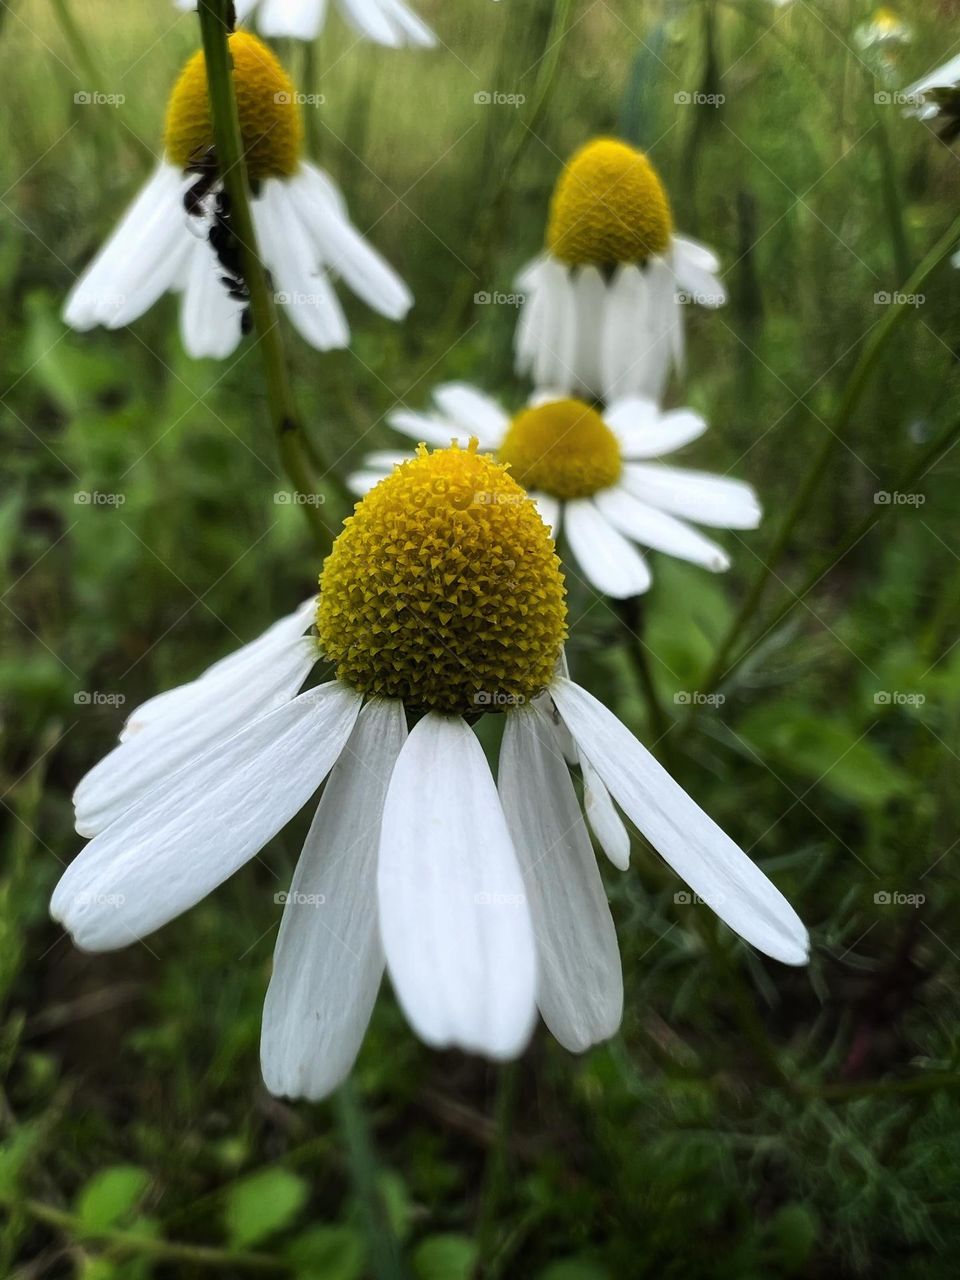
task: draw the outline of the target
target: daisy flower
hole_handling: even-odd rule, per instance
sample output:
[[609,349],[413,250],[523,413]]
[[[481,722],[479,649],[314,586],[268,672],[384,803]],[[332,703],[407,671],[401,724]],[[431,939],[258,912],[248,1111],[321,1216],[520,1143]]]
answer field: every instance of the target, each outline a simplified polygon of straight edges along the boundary
[[[482,447],[495,451],[498,459],[510,465],[511,475],[527,490],[556,539],[562,531],[579,569],[597,590],[613,598],[626,598],[645,592],[652,581],[648,563],[635,544],[696,563],[717,573],[730,568],[726,551],[687,522],[731,529],[753,529],[760,523],[761,509],[753,488],[744,482],[655,461],[700,437],[708,428],[704,419],[687,408],[662,413],[652,401],[635,396],[618,399],[602,412],[579,400],[542,393],[512,419],[497,402],[467,384],[451,383],[435,389],[435,413],[428,415],[396,409],[387,418],[394,428],[415,440],[437,445],[477,436]],[[354,492],[364,493],[407,455],[377,451],[347,481]]]
[[682,301],[695,301],[710,308],[722,305],[727,295],[716,274],[720,264],[711,249],[675,234],[670,203],[657,173],[645,154],[617,140],[599,137],[573,154],[554,189],[548,221],[545,253],[526,267],[517,281],[524,298],[516,339],[517,371],[530,374],[536,385],[587,393],[606,400],[638,393],[660,400],[671,367],[683,363]]
[[960,56],[959,54],[905,89],[900,97],[909,104],[903,113],[925,121],[942,117],[941,136],[950,143],[960,134]]
[[912,39],[912,28],[902,20],[896,12],[886,6],[876,9],[866,22],[860,24],[854,31],[854,42],[863,51],[867,51],[899,46],[909,43]]
[[[100,324],[112,330],[133,322],[170,289],[182,294],[180,321],[184,347],[191,356],[224,358],[236,348],[245,326],[245,286],[240,273],[240,252],[231,231],[228,203],[217,176],[203,51],[190,58],[173,90],[166,115],[165,156],[102,249],[71,290],[63,313],[67,325],[82,331]],[[402,319],[413,301],[406,285],[352,226],[341,194],[329,177],[302,157],[302,120],[294,85],[272,52],[252,34],[238,31],[229,37],[241,132],[252,196],[252,210],[262,259],[273,280],[276,296],[305,340],[321,351],[349,345],[349,327],[330,280],[337,275],[372,308],[392,319]]]
[[[385,966],[408,1021],[426,1043],[510,1059],[527,1045],[538,1009],[550,1030],[569,1050],[580,1051],[615,1034],[622,1013],[622,981],[615,930],[567,760],[579,762],[585,785],[585,807],[604,850],[622,867],[629,851],[618,804],[672,868],[744,939],[786,964],[806,963],[807,931],[784,897],[605,707],[564,673],[566,614],[563,579],[547,528],[506,467],[477,452],[475,440],[468,449],[420,450],[359,502],[323,565],[319,597],[195,681],[147,703],[131,715],[121,744],[82,781],[75,796],[78,828],[94,837],[59,880],[50,908],[81,948],[103,952],[145,936],[194,904],[259,852],[327,780],[287,895],[264,1012],[261,1051],[265,1083],[276,1094],[322,1098],[350,1071],[371,1013]],[[504,721],[496,782],[472,724],[486,711]],[[335,671],[332,679],[297,693],[320,655]],[[303,635],[313,615],[317,634]]]
[[[361,36],[382,45],[396,48],[404,46],[433,47],[436,43],[436,37],[429,27],[408,7],[399,0],[337,0],[337,6],[345,20]],[[244,21],[256,11],[258,29],[265,35],[273,37],[290,37],[303,40],[314,40],[324,28],[327,10],[327,0],[234,0],[237,21]],[[175,0],[177,7],[183,10],[197,9],[196,0]]]

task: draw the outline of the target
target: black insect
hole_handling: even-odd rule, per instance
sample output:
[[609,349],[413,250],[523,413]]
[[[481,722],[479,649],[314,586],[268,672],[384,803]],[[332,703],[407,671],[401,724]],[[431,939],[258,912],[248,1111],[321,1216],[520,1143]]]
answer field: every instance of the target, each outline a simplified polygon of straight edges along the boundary
[[[221,269],[220,281],[231,299],[245,304],[241,313],[241,332],[245,335],[252,331],[252,318],[249,306],[250,290],[244,275],[241,249],[233,226],[229,193],[220,184],[215,149],[211,146],[191,163],[188,172],[198,176],[183,198],[185,211],[192,217],[208,216],[210,220],[207,238]],[[204,206],[213,193],[212,209],[207,210]]]

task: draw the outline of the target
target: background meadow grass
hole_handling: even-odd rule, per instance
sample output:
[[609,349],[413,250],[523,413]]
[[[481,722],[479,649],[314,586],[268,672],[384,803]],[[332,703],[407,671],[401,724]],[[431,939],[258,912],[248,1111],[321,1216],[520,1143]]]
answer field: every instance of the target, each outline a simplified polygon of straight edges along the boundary
[[[348,1095],[331,1104],[294,1106],[268,1097],[258,1077],[259,1019],[281,907],[303,831],[296,823],[207,901],[142,944],[106,957],[78,954],[45,913],[52,886],[76,850],[69,795],[77,779],[113,742],[124,708],[75,698],[83,690],[136,702],[196,673],[306,595],[320,568],[275,457],[256,357],[195,364],[181,353],[171,298],[121,333],[68,334],[57,317],[65,293],[149,170],[172,77],[199,42],[195,19],[163,3],[25,0],[0,7],[0,65],[7,121],[0,165],[2,708],[0,1275],[118,1277],[272,1274],[339,1280],[384,1273],[453,1280],[472,1274],[582,1280],[612,1277],[948,1276],[955,1268],[960,1111],[957,1031],[960,694],[960,451],[949,452],[913,486],[910,504],[874,503],[959,414],[957,276],[944,264],[887,348],[744,638],[763,637],[720,689],[724,703],[688,710],[836,410],[846,381],[893,293],[957,213],[958,159],[926,128],[873,98],[951,55],[959,6],[924,0],[892,81],[876,80],[850,38],[869,4],[573,1],[565,34],[547,0],[418,0],[447,48],[395,53],[356,43],[334,13],[315,55],[323,107],[308,111],[311,146],[344,188],[355,221],[410,280],[418,301],[407,325],[393,326],[350,303],[353,349],[321,357],[286,332],[303,417],[341,476],[369,449],[394,443],[382,417],[397,401],[422,408],[437,381],[464,377],[518,405],[526,390],[510,373],[515,307],[474,302],[476,293],[511,292],[516,271],[539,247],[549,189],[566,154],[592,133],[613,131],[650,149],[672,195],[678,226],[714,244],[729,268],[730,305],[715,315],[689,308],[689,375],[670,397],[704,411],[714,428],[684,459],[755,483],[769,514],[757,533],[722,535],[735,566],[723,579],[658,558],[640,622],[667,729],[656,747],[694,796],[774,877],[815,933],[810,970],[790,971],[746,950],[702,907],[674,899],[680,886],[637,837],[629,874],[605,873],[623,953],[626,1001],[623,1030],[608,1046],[574,1059],[541,1031],[523,1061],[503,1072],[461,1055],[429,1053],[406,1028],[386,983]],[[650,743],[656,738],[632,640],[617,615],[571,579],[573,672]],[[827,572],[782,621],[765,633],[765,620],[820,564]],[[120,107],[75,105],[75,92],[124,94]],[[848,532],[874,512],[878,521],[838,560]],[[527,97],[518,108],[474,102],[491,91]],[[675,101],[695,92],[725,96],[720,108]],[[123,495],[122,506],[76,502],[89,492]],[[85,37],[82,48],[62,28],[64,9]],[[342,516],[332,490],[323,512],[333,527]],[[302,77],[304,51],[280,49]]]

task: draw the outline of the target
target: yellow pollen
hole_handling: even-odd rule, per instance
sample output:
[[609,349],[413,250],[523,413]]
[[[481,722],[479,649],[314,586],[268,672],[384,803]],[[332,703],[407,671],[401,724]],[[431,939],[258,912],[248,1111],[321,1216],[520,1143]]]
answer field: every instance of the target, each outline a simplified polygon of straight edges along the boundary
[[555,187],[551,203],[546,240],[548,251],[557,259],[571,265],[595,265],[608,268],[620,263],[642,263],[668,249],[672,233],[672,216],[669,201],[658,176],[645,154],[617,140],[599,137],[577,150],[568,162]]
[[477,452],[475,439],[466,451],[455,446],[428,454],[424,445],[369,492],[346,521],[321,572],[317,622],[320,649],[335,664],[338,678],[365,694],[402,699],[408,709],[457,714],[508,709],[536,697],[552,679],[566,632],[565,589],[553,543],[534,505],[504,466]]
[[615,483],[620,476],[622,463],[619,445],[615,435],[596,411],[583,402],[575,399],[565,399],[547,403],[522,411],[512,422],[498,450],[498,458],[509,465],[516,480],[529,491],[542,491],[561,500],[586,497]]
[[[240,126],[248,172],[252,181],[292,175],[298,169],[302,147],[302,122],[293,83],[271,50],[253,35],[240,30],[229,37]],[[166,116],[165,149],[170,161],[185,172],[201,163],[214,142],[203,51],[199,51],[187,62],[171,94]]]

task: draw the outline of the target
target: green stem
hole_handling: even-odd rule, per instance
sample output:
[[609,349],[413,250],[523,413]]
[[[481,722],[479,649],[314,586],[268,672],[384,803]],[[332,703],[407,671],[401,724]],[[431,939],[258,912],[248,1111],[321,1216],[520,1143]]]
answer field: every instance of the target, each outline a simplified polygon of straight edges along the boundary
[[36,1200],[26,1200],[19,1202],[32,1217],[64,1232],[73,1240],[93,1239],[102,1241],[112,1246],[111,1251],[120,1254],[146,1254],[161,1260],[207,1267],[241,1269],[275,1274],[292,1270],[291,1265],[283,1259],[265,1254],[241,1252],[160,1240],[133,1232],[114,1229],[91,1229],[70,1214]]
[[[231,218],[243,260],[244,277],[250,292],[250,305],[262,361],[272,424],[281,461],[297,495],[321,554],[330,549],[331,535],[316,502],[318,492],[311,471],[304,441],[305,435],[292,394],[274,297],[259,253],[251,209],[229,46],[231,0],[199,0],[199,13],[219,173],[230,200]],[[333,476],[332,468],[324,468],[325,474]]]
[[616,603],[616,610],[624,635],[624,640],[639,680],[647,707],[652,734],[654,739],[650,748],[667,761],[669,754],[667,736],[675,723],[666,712],[655,683],[648,656],[648,651],[643,639],[644,623],[644,597],[635,597]]
[[404,1272],[398,1244],[378,1180],[377,1161],[364,1111],[352,1081],[348,1079],[337,1090],[333,1098],[340,1130],[346,1149],[348,1163],[363,1217],[371,1273],[378,1280],[403,1280]]
[[520,1079],[519,1063],[512,1061],[499,1065],[494,1115],[495,1132],[485,1172],[476,1232],[477,1252],[477,1274],[491,1280],[495,1273],[494,1260],[498,1252],[498,1231],[501,1221],[501,1209],[508,1180],[508,1160],[507,1143],[513,1120]]
[[[762,599],[769,579],[775,572],[786,550],[798,521],[817,492],[835,453],[842,444],[852,416],[876,364],[889,340],[912,309],[906,300],[919,292],[924,283],[955,247],[960,231],[959,216],[922,261],[896,298],[891,301],[883,318],[871,331],[865,347],[848,380],[826,435],[804,479],[797,489],[768,553],[744,601],[719,646],[702,686],[704,692],[711,692],[729,672],[728,661],[747,622],[751,619]],[[697,715],[693,707],[689,716]]]
[[[738,668],[760,640],[781,624],[788,615],[829,572],[832,567],[842,561],[846,555],[871,529],[885,514],[894,509],[893,503],[876,507],[848,532],[838,548],[832,550],[830,556],[820,561],[797,591],[793,591],[766,624],[761,636],[747,643],[738,655],[729,663],[724,674],[725,679]],[[891,492],[910,492],[912,487],[939,458],[960,436],[960,418],[928,446],[908,469],[898,478]]]
[[898,282],[905,280],[909,274],[911,258],[903,214],[903,202],[899,186],[895,158],[882,106],[877,105],[875,109],[877,143],[879,158],[882,195],[889,229],[894,268]]

